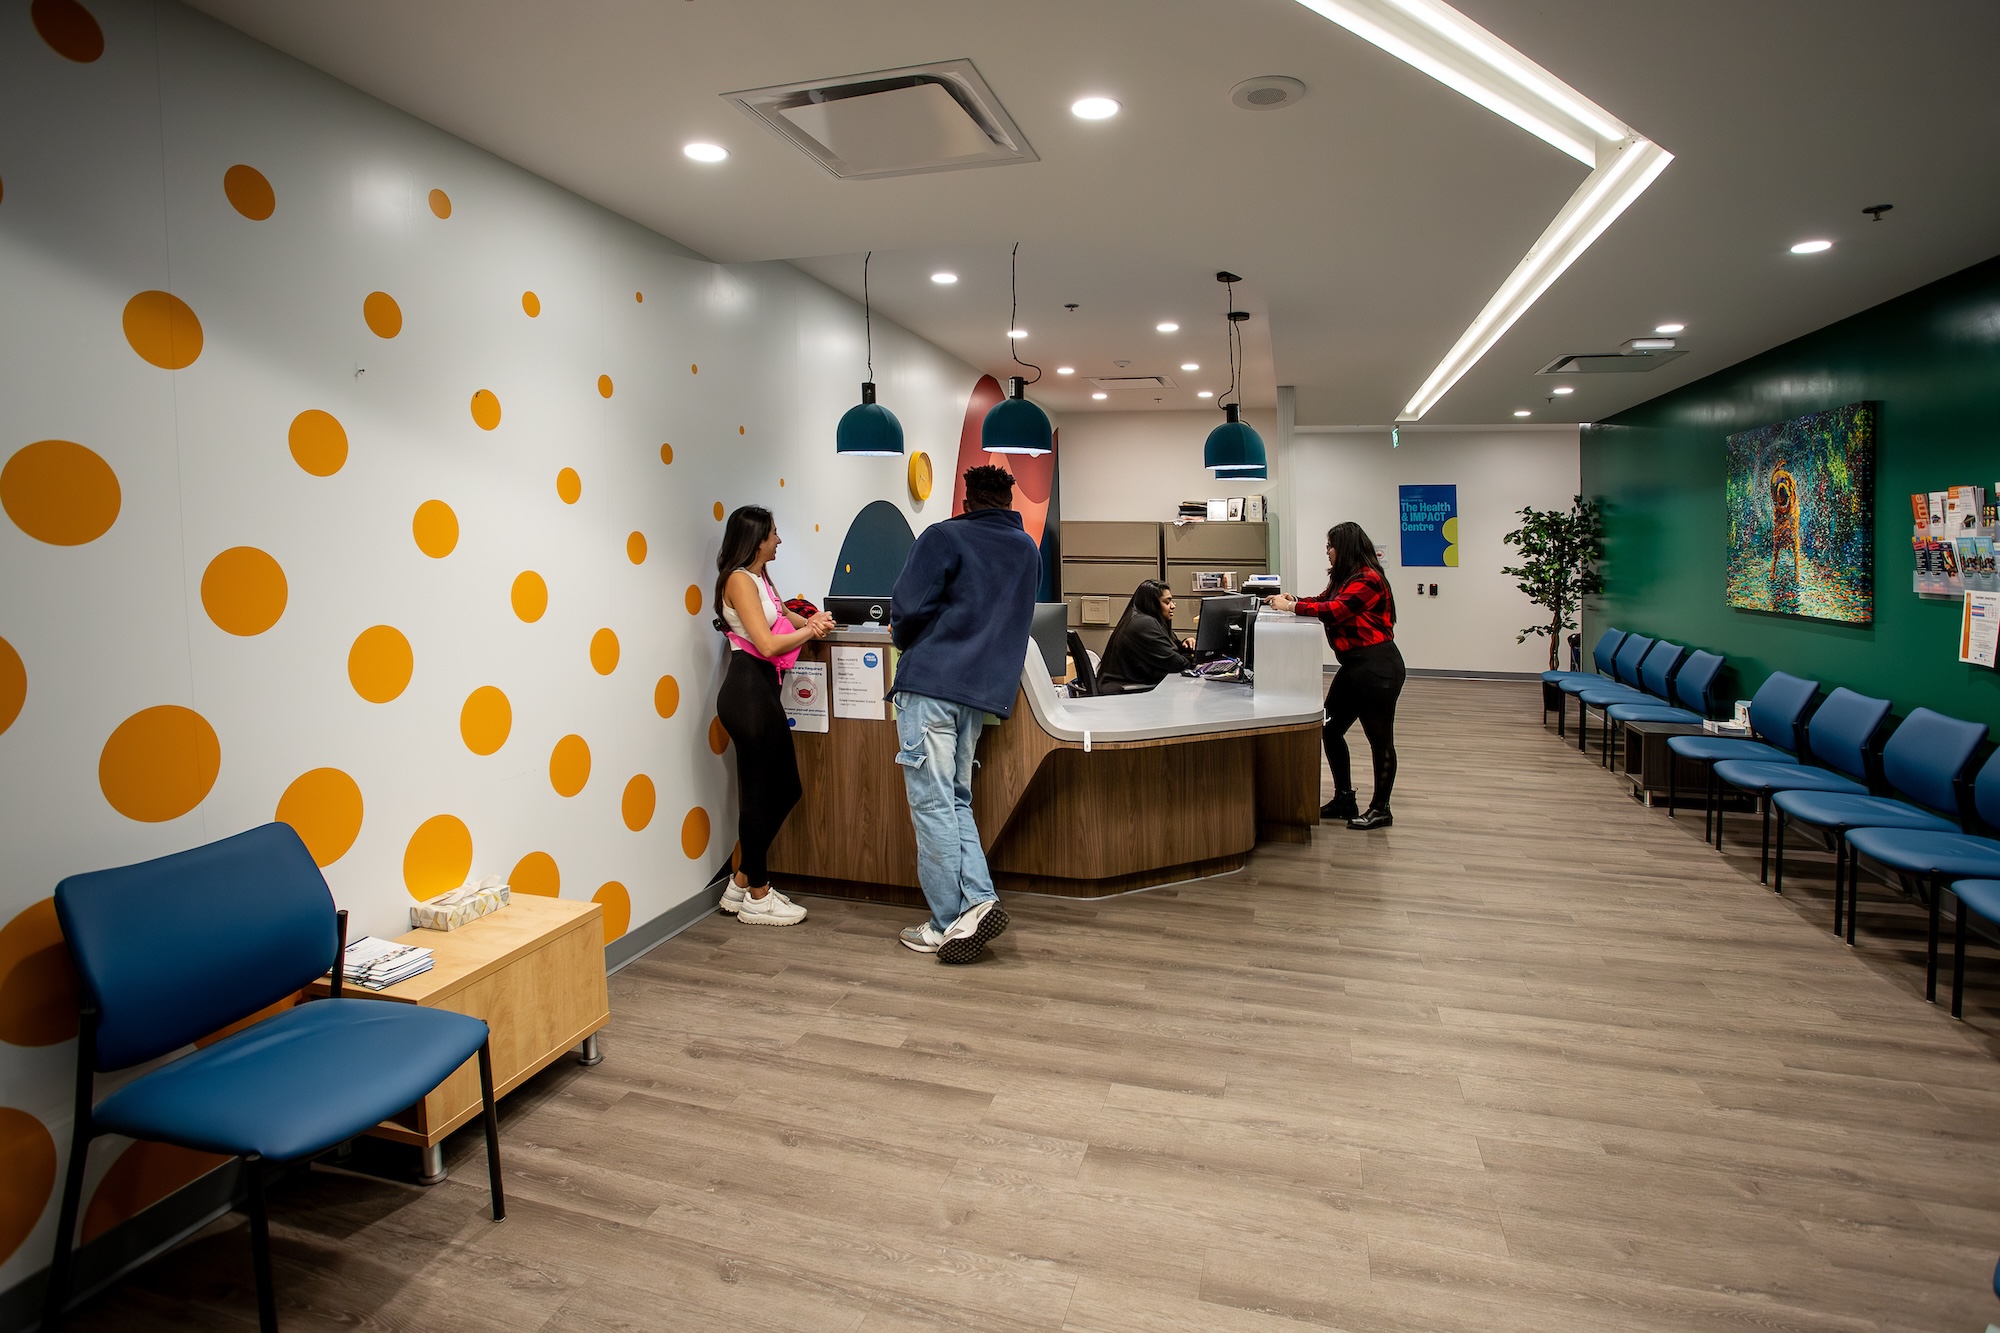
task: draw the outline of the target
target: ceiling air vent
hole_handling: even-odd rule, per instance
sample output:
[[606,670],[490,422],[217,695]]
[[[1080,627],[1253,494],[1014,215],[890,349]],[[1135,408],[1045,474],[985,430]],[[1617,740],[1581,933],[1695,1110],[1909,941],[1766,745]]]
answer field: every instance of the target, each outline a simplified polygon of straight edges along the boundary
[[1178,387],[1171,377],[1162,375],[1145,375],[1141,376],[1087,377],[1093,386],[1106,390],[1143,390],[1172,389]]
[[1021,132],[971,62],[964,59],[838,78],[723,94],[800,149],[838,178],[884,177],[954,170],[1039,160]]
[[1593,354],[1573,354],[1558,358],[1536,373],[1546,375],[1613,373],[1638,373],[1649,372],[1687,353],[1679,349],[1665,349]]

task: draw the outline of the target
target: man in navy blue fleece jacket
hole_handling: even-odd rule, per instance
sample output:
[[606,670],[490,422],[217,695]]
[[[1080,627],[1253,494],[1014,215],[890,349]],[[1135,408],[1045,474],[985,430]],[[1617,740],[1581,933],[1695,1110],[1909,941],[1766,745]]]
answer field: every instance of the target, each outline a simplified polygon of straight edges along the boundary
[[1042,562],[1012,505],[1013,477],[1002,468],[986,465],[967,470],[965,513],[928,528],[915,542],[894,588],[891,616],[894,643],[902,651],[893,688],[902,769],[918,847],[918,876],[932,914],[929,920],[900,933],[903,945],[949,963],[970,963],[1008,926],[1008,914],[999,906],[971,810],[971,779],[984,713],[1010,716],[1024,664]]

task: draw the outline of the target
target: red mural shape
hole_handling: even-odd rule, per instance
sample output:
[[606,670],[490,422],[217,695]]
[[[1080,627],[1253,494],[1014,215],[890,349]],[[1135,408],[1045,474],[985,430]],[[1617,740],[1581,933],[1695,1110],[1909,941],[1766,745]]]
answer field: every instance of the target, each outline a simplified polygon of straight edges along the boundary
[[964,471],[987,463],[1003,468],[1012,474],[1016,481],[1014,508],[1021,514],[1028,536],[1041,546],[1055,475],[1055,451],[1040,456],[989,453],[981,447],[983,421],[988,411],[1005,398],[1005,391],[994,377],[983,374],[973,388],[963,425],[954,477],[952,515],[963,514],[965,497]]

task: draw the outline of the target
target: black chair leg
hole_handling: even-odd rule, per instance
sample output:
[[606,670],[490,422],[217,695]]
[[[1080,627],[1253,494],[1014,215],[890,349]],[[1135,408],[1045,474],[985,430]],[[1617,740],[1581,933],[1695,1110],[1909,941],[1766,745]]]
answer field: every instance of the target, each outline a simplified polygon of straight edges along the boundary
[[1940,931],[1940,902],[1941,892],[1938,885],[1931,884],[1928,920],[1927,953],[1926,1000],[1935,1003],[1938,965],[1938,947]]
[[[1846,924],[1846,942],[1851,948],[1855,943],[1856,920],[1858,913],[1859,853],[1851,849],[1846,849],[1847,869],[1848,908]],[[1842,847],[1846,848],[1845,835],[1842,834]]]
[[1760,852],[1760,883],[1768,883],[1770,875],[1771,827],[1771,808],[1769,796],[1758,797],[1762,821]]
[[1558,690],[1558,734],[1560,739],[1566,739],[1567,707],[1567,695]]
[[74,1128],[57,1227],[56,1244],[45,1291],[42,1329],[50,1333],[58,1328],[69,1291],[73,1246],[90,1138],[86,1126],[79,1124]]
[[1669,783],[1668,812],[1670,818],[1676,818],[1676,813],[1678,786],[1677,782],[1678,770],[1678,755],[1669,749],[1667,753],[1667,760]]
[[242,1158],[246,1175],[253,1264],[258,1305],[260,1333],[277,1333],[278,1324],[271,1264],[268,1222],[264,1185],[263,1159],[255,1153]]
[[1835,829],[1833,833],[1833,848],[1835,855],[1834,902],[1833,932],[1838,939],[1843,933],[1843,920],[1845,904],[1845,892],[1844,875],[1845,853],[1844,830]]
[[1588,706],[1579,695],[1578,753],[1586,753],[1587,733],[1587,718]]
[[[1780,808],[1776,816],[1776,835],[1773,856],[1772,882],[1775,893],[1782,895],[1783,863],[1785,840],[1785,812]],[[1768,824],[1770,816],[1768,801],[1766,816]]]
[[1953,983],[1951,1012],[1953,1019],[1961,1019],[1967,934],[1967,912],[1963,900],[1955,900],[1955,923],[1953,961]]
[[488,1160],[492,1215],[496,1222],[505,1219],[505,1208],[499,1145],[498,1125],[489,1044],[483,1042],[478,1053],[478,1058],[483,1106],[483,1119]]

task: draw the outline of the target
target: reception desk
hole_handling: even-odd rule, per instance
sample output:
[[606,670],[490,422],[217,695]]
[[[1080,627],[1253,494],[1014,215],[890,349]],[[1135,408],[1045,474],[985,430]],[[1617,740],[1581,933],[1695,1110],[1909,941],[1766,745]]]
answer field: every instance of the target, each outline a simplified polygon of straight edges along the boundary
[[[1257,684],[1223,684],[1173,676],[1149,693],[1088,699],[1062,698],[1030,644],[1012,717],[983,731],[973,786],[975,819],[998,888],[1088,898],[1239,869],[1259,840],[1306,842],[1319,819],[1322,633],[1317,622],[1265,611],[1256,628]],[[787,890],[920,904],[914,840],[903,783],[894,721],[834,716],[827,732],[794,734],[805,795],[770,852],[776,883]],[[824,660],[829,642],[886,645],[886,634],[843,630],[808,648],[806,657]]]

